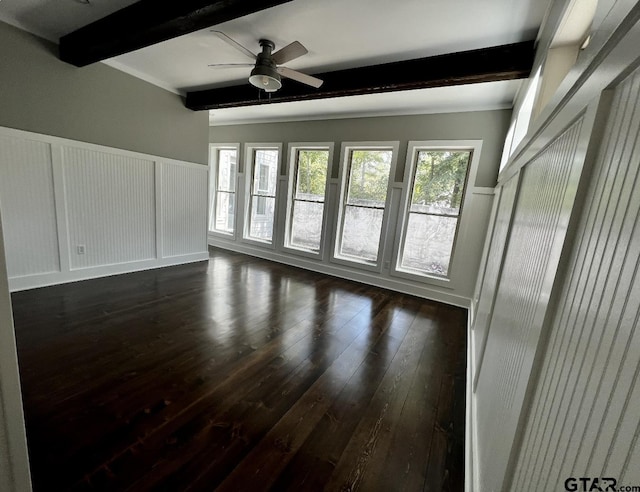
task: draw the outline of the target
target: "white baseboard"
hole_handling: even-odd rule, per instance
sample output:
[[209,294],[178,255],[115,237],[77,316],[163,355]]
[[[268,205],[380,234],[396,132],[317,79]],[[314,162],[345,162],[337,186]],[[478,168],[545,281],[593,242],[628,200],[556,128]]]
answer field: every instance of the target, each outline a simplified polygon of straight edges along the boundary
[[380,276],[379,274],[362,271],[351,270],[341,266],[319,262],[299,256],[284,254],[277,251],[264,249],[249,244],[237,242],[230,243],[210,235],[208,241],[211,246],[244,254],[336,277],[378,287],[384,288],[398,292],[468,309],[470,305],[470,299],[465,297],[433,289],[423,285],[417,285],[404,280]]
[[183,264],[208,260],[209,256],[208,252],[200,252],[191,254],[123,263],[79,269],[66,272],[55,272],[11,278],[9,280],[9,287],[11,292],[31,289],[41,287],[121,274]]
[[467,369],[466,373],[465,432],[465,492],[480,492],[478,471],[477,439],[477,423],[475,407],[475,396],[473,390],[473,382],[475,374],[473,342],[472,323],[474,316],[472,304],[469,310],[467,333]]

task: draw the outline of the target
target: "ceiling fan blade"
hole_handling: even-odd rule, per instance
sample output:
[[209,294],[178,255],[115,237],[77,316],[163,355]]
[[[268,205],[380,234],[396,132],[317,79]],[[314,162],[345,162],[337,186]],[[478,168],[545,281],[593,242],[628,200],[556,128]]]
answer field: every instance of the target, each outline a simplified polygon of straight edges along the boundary
[[272,54],[272,60],[278,65],[284,64],[308,53],[308,51],[299,41],[295,41],[284,47],[278,51]]
[[256,59],[256,55],[224,33],[220,31],[212,30],[211,32],[217,35],[221,39],[247,56],[255,60]]
[[295,70],[290,69],[286,67],[277,67],[277,72],[281,75],[285,77],[302,83],[311,86],[315,88],[319,88],[323,84],[322,80]]
[[210,67],[221,68],[231,68],[248,67],[252,67],[255,65],[251,63],[222,63],[220,64],[211,64],[207,65]]

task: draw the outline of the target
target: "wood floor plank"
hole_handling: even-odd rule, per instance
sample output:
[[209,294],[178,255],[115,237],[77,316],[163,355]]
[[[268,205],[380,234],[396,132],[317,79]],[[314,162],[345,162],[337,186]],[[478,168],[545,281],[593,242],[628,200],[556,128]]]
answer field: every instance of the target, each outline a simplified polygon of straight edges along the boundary
[[12,296],[34,491],[134,491],[331,490],[463,490],[465,310],[237,254],[211,249],[210,261],[20,292]]
[[406,402],[422,351],[429,342],[429,328],[414,320],[400,348],[394,358],[374,396],[362,416],[359,423],[332,474],[327,486],[328,490],[390,490],[384,487],[380,479],[389,473],[386,463],[386,453],[399,422],[398,418]]
[[[252,381],[231,382],[235,388],[232,394],[226,389],[213,397],[216,401],[224,399],[213,411],[208,408],[196,419],[188,418],[188,424],[197,436],[190,440],[190,450],[176,449],[173,455],[164,455],[162,459],[170,462],[175,467],[173,480],[184,484],[183,474],[191,480],[197,480],[200,475],[214,469],[213,476],[225,476],[217,471],[220,467],[226,469],[225,464],[239,454],[258,440],[300,396],[301,392],[313,382],[340,354],[364,327],[352,331],[346,322],[342,327],[335,327],[335,338],[317,353],[313,343],[324,338],[331,338],[332,333],[322,327],[297,342],[289,351],[281,353],[272,366],[266,366],[259,377]],[[155,483],[161,475],[171,471],[169,466],[159,467],[152,465],[154,472],[142,478],[147,484]],[[158,449],[157,442],[161,435],[150,442],[146,449]],[[339,332],[344,330],[348,332],[339,337]],[[220,452],[221,447],[225,447],[225,453]],[[141,485],[136,490],[145,490]],[[177,435],[184,429],[177,429]],[[213,477],[208,484],[213,485]]]
[[[142,454],[141,449],[148,448],[152,450],[162,449],[160,445],[165,439],[178,441],[172,434],[180,432],[180,425],[185,422],[191,425],[196,417],[206,413],[211,418],[222,413],[229,411],[230,407],[256,388],[263,394],[268,388],[269,378],[274,377],[275,371],[284,368],[284,375],[280,373],[281,378],[287,375],[287,366],[293,362],[295,367],[300,364],[311,335],[307,323],[301,323],[290,335],[288,347],[283,347],[281,342],[275,341],[241,361],[241,365],[229,372],[219,385],[197,397],[188,407],[174,406],[175,413],[165,414],[155,427],[148,429],[139,439],[132,453],[140,459],[147,456]],[[136,460],[125,458],[128,467],[135,469],[141,466]],[[214,407],[216,413],[211,413]],[[144,466],[151,466],[148,462]]]
[[[275,480],[304,442],[322,417],[334,402],[335,395],[342,391],[349,383],[356,371],[364,361],[371,354],[370,350],[363,350],[363,344],[369,336],[367,332],[362,332],[333,364],[291,408],[230,475],[225,480],[217,490],[231,492],[239,490],[245,485],[248,475],[252,478],[256,490],[269,490]],[[379,332],[378,338],[369,341],[370,349],[375,352],[377,343],[387,330]],[[400,319],[399,323],[406,325],[408,321],[398,314],[392,321]],[[415,317],[414,313],[408,317]]]
[[[304,375],[305,380],[295,384],[285,386],[281,393],[273,392],[265,402],[265,407],[272,408],[289,409],[299,401],[314,382],[318,380],[325,372],[329,370],[352,343],[364,331],[369,331],[369,335],[372,329],[379,328],[380,333],[385,331],[384,321],[378,321],[386,318],[383,307],[373,318],[370,324],[361,326],[357,323],[348,323],[350,337],[341,341],[335,348],[338,358],[327,359],[323,354],[332,352],[333,348],[326,344],[315,346],[308,359],[312,362],[312,367],[308,373]],[[244,457],[265,435],[267,430],[272,428],[282,417],[285,412],[267,412],[261,411],[255,415],[260,419],[246,419],[247,424],[252,425],[251,440],[251,446],[236,450]],[[216,461],[205,467],[205,471],[193,482],[193,489],[198,490],[203,489],[212,484],[216,483],[216,477],[222,475],[217,467]],[[257,483],[250,488],[261,487]],[[361,352],[366,352],[367,348],[362,347]],[[279,420],[275,420],[275,416],[281,416]],[[370,343],[374,342],[369,336]],[[264,419],[271,417],[268,421]],[[357,329],[353,330],[354,325]],[[240,460],[236,459],[236,463]]]
[[371,353],[371,357],[367,357],[353,377],[353,384],[348,385],[337,395],[333,404],[323,416],[314,430],[301,447],[273,486],[273,490],[319,490],[328,481],[332,473],[360,420],[387,371],[406,336],[408,326],[403,329],[401,337],[389,337],[384,345]]
[[454,379],[452,374],[448,373],[444,373],[440,380],[440,392],[438,400],[438,406],[436,418],[434,422],[427,469],[427,477],[424,491],[435,491],[450,490],[450,475],[451,471],[447,468],[447,456],[451,449],[453,443],[451,437],[453,431],[452,416],[452,408],[454,389]]

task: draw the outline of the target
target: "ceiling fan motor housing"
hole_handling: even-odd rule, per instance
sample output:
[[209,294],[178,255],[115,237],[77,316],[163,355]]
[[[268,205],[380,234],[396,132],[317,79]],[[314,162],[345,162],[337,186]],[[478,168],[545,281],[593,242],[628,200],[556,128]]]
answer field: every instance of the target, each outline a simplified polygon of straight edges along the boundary
[[253,85],[267,92],[274,92],[281,88],[282,85],[280,75],[278,74],[276,64],[272,59],[271,54],[276,45],[270,40],[261,39],[259,44],[262,48],[262,52],[257,55],[256,64],[249,77],[249,82]]

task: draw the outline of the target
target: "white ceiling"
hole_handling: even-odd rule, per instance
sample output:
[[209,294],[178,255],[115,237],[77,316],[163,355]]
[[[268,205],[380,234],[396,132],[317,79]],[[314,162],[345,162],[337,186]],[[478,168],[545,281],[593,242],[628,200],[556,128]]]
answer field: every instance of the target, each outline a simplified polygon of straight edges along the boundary
[[[295,40],[302,42],[310,53],[286,65],[292,68],[313,73],[415,58],[517,42],[535,38],[549,0],[295,0],[295,1],[215,26],[255,52],[259,51],[258,40],[265,37],[274,41],[277,49]],[[245,58],[206,29],[111,59],[108,64],[175,92],[245,83],[250,68],[212,69],[206,64],[246,62]],[[215,113],[214,120],[249,118],[274,119],[357,114],[394,112],[433,112],[436,107],[451,110],[445,102],[455,103],[454,92],[483,108],[495,103],[503,106],[505,97],[513,99],[518,83],[483,84],[474,91],[468,86],[460,86],[444,91],[433,89],[409,92],[403,95],[383,94],[346,98],[271,105],[259,107],[226,109]],[[1,0],[0,19],[52,40],[134,2],[136,0],[91,0],[88,6],[80,0]],[[414,106],[409,102],[412,97],[416,97]]]

